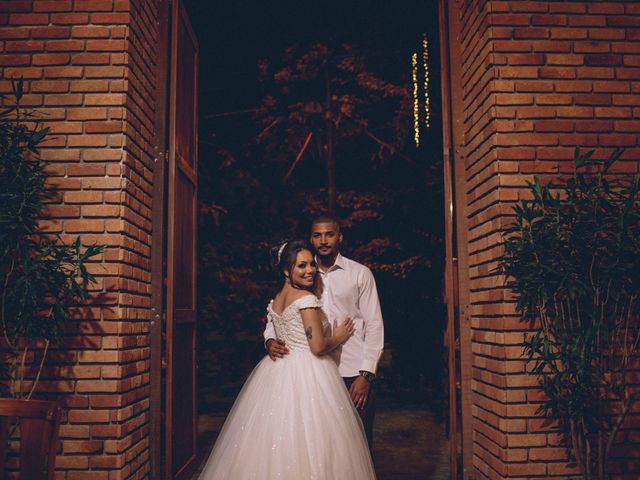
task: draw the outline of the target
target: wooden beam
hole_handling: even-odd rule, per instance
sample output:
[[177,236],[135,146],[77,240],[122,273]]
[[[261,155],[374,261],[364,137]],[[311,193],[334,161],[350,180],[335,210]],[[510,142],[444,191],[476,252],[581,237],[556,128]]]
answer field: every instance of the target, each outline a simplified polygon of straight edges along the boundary
[[158,480],[162,478],[162,330],[162,321],[164,297],[164,276],[165,210],[164,206],[166,179],[167,141],[167,128],[169,38],[170,0],[160,0],[158,4],[158,55],[156,69],[157,75],[156,96],[156,109],[154,121],[155,130],[152,211],[151,287],[151,301],[152,313],[150,333],[150,440],[151,479]]
[[[460,9],[458,0],[439,0],[439,17],[442,72],[444,171],[445,191],[445,236],[446,248],[445,285],[447,301],[447,337],[448,349],[451,443],[451,478],[473,479],[473,448],[471,370],[472,361],[471,340],[471,326],[469,314],[469,264],[466,197],[466,179],[463,137],[463,99]],[[461,431],[462,471],[458,471],[458,460],[457,431]],[[461,406],[461,416],[457,416],[456,402],[458,398]],[[460,350],[459,364],[456,356],[456,336]],[[455,386],[459,376],[461,385],[459,391]]]
[[455,255],[457,259],[458,273],[457,291],[458,295],[458,318],[460,353],[460,388],[462,446],[462,467],[461,478],[466,480],[473,477],[473,462],[472,391],[471,386],[472,376],[471,321],[470,317],[469,258],[467,211],[467,179],[463,124],[464,120],[462,73],[463,68],[460,0],[446,0],[447,8],[448,38],[447,42],[449,63],[450,86],[451,150],[451,158],[453,181],[453,203]]
[[444,192],[445,246],[445,297],[447,317],[447,324],[444,341],[447,349],[448,365],[449,431],[450,453],[450,479],[458,479],[458,447],[457,443],[458,431],[457,404],[458,396],[456,386],[458,368],[456,364],[456,307],[455,302],[457,298],[456,292],[457,286],[454,282],[455,243],[454,239],[455,231],[453,203],[454,193],[452,155],[452,130],[450,82],[450,68],[448,42],[448,30],[447,7],[445,0],[439,0],[438,8],[440,44],[443,133],[443,170]]

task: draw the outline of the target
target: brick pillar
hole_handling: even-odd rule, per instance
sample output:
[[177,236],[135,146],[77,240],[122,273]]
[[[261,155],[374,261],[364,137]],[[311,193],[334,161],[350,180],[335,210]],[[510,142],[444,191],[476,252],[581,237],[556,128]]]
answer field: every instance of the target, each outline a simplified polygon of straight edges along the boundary
[[108,250],[90,269],[99,278],[88,306],[78,309],[61,345],[50,352],[50,358],[39,391],[46,397],[60,397],[66,408],[60,432],[61,448],[57,461],[56,479],[78,479],[111,480],[149,476],[149,343],[150,267],[152,150],[157,33],[155,1],[149,0],[134,1],[124,0],[3,1],[0,10],[0,91],[11,92],[9,78],[25,78],[23,105],[35,108],[52,132],[41,155],[50,162],[51,185],[60,193],[47,208],[49,216],[43,227],[69,242],[81,235],[84,244],[106,244]]
[[[461,155],[466,167],[467,218],[473,362],[472,369],[473,459],[475,479],[540,478],[570,479],[577,471],[567,465],[565,451],[553,425],[534,415],[542,397],[535,378],[527,373],[521,347],[528,326],[521,322],[503,286],[503,280],[492,273],[501,254],[499,230],[511,222],[511,206],[519,195],[526,195],[525,181],[537,174],[545,181],[571,169],[575,146],[597,149],[596,158],[607,158],[615,146],[627,149],[613,173],[637,173],[640,151],[640,4],[635,1],[514,1],[472,0],[461,2],[461,28],[464,149]],[[640,478],[640,420],[636,409],[619,438],[618,460],[614,468],[621,478]]]

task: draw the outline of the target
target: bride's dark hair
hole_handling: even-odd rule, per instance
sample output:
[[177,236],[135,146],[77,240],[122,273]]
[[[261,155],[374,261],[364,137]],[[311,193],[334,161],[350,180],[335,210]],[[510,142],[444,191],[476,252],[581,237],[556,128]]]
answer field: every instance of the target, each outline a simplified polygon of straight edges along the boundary
[[[285,269],[289,274],[290,279],[291,275],[293,269],[299,252],[307,250],[313,254],[313,249],[305,240],[295,239],[294,240],[286,241],[272,248],[272,263],[278,274],[284,275]],[[319,275],[316,274],[313,287],[310,289],[318,298],[322,293],[322,282]],[[292,284],[296,289],[296,286]]]

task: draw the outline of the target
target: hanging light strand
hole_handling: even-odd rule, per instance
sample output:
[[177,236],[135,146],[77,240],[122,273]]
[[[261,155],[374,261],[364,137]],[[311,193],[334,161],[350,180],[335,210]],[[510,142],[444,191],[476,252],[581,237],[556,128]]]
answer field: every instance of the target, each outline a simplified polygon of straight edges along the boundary
[[423,37],[423,58],[424,80],[425,111],[425,122],[426,128],[430,128],[430,108],[429,85],[429,75],[428,40],[426,32]]
[[414,121],[414,140],[417,148],[419,147],[420,137],[419,114],[418,80],[417,78],[418,74],[418,70],[417,53],[412,53],[412,69],[413,91],[413,97],[414,103],[413,107]]

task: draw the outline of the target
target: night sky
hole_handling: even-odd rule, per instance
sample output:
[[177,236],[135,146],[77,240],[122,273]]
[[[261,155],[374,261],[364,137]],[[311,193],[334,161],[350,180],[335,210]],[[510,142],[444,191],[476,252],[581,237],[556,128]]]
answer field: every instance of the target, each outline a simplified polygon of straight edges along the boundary
[[[437,47],[437,0],[406,0],[394,3],[387,0],[369,1],[307,1],[226,1],[187,0],[186,4],[200,43],[200,103],[202,115],[255,107],[255,86],[258,60],[279,53],[285,47],[299,43],[309,44],[331,40],[344,41],[367,46],[378,52],[377,66],[390,79],[408,78],[410,70],[409,60],[412,51],[418,49],[424,32],[428,34],[433,47]],[[437,95],[439,88],[438,70],[434,70],[432,93]],[[434,56],[438,48],[432,48]]]

